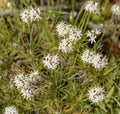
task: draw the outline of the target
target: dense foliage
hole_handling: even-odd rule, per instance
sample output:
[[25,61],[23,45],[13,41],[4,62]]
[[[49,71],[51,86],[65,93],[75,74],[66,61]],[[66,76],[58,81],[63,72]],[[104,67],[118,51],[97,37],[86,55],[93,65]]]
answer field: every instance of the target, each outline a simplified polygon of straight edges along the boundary
[[[47,7],[43,8],[34,3],[30,6],[23,0],[22,4],[16,12],[12,12],[12,16],[8,14],[0,17],[0,114],[62,114],[120,114],[120,60],[119,56],[120,52],[120,45],[118,37],[119,30],[120,16],[120,5],[118,4],[113,5],[108,4],[107,0],[103,3],[99,2],[91,1],[84,2],[80,8],[78,14],[75,10],[74,0],[72,0],[71,5],[71,13],[63,11],[60,7],[56,9],[54,5],[51,10],[50,2],[48,2]],[[17,6],[11,2],[8,7],[13,9]],[[106,11],[109,5],[109,10]]]

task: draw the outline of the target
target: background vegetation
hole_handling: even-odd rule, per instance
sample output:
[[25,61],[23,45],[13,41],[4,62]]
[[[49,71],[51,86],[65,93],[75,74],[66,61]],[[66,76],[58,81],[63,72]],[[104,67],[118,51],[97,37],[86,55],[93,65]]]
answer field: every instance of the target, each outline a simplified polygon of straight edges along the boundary
[[[1,10],[0,15],[0,113],[4,113],[4,108],[11,105],[16,106],[20,114],[120,114],[120,40],[119,42],[120,34],[120,22],[116,18],[112,16],[110,9],[113,3],[119,3],[119,1],[104,0],[100,2],[101,11],[100,15],[90,14],[90,18],[85,21],[84,12],[85,11],[81,12],[80,16],[78,15],[80,10],[84,3],[84,0],[80,1],[70,0],[61,0],[54,1],[52,0],[42,1],[36,4],[34,1],[30,1],[22,0],[20,2],[10,1],[4,1],[4,3],[0,3]],[[57,51],[60,39],[56,31],[56,25],[62,21],[69,24],[70,24],[79,28],[79,24],[81,21],[83,28],[82,27],[83,35],[82,39],[77,42],[74,46],[74,50],[70,53],[67,54],[60,52],[60,59],[62,60],[62,64],[58,68],[54,70],[47,69],[43,64],[42,61],[45,55],[49,53],[55,54]],[[22,97],[20,91],[13,85],[12,79],[18,74],[23,73],[27,75],[34,71],[38,71],[43,80],[38,84],[38,88],[39,94],[35,96],[32,100],[27,100]],[[93,66],[86,63],[80,60],[80,57],[86,48],[92,49],[105,55],[107,55],[109,63],[108,63],[107,67],[100,71],[96,70]],[[29,8],[30,6],[35,7],[40,7],[41,11],[41,16],[43,18],[32,23],[24,23],[19,16],[20,12],[26,8]],[[105,98],[102,102],[93,104],[89,99],[88,96],[88,90],[96,86],[104,87],[105,91]],[[97,28],[101,28],[102,34],[95,44],[90,44],[87,40],[84,33],[88,30],[94,29]]]

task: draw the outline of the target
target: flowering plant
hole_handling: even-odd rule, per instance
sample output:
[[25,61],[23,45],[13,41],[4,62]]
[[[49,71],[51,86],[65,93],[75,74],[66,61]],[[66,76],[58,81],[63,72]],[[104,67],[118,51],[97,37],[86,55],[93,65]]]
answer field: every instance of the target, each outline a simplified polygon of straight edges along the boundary
[[[4,114],[32,114],[36,113],[40,114],[85,114],[92,113],[96,114],[101,113],[106,114],[115,112],[115,114],[119,113],[120,103],[120,94],[119,90],[120,82],[120,72],[119,68],[120,62],[119,58],[116,58],[112,53],[108,54],[104,53],[103,43],[106,32],[99,27],[95,27],[94,29],[90,29],[88,24],[91,20],[92,16],[100,16],[102,11],[100,3],[95,1],[89,0],[91,1],[84,2],[77,16],[72,15],[72,21],[64,20],[62,16],[59,15],[49,8],[43,11],[43,10],[35,5],[25,8],[20,9],[19,13],[18,13],[11,18],[7,16],[7,20],[1,17],[0,30],[0,78],[0,111]],[[119,23],[120,11],[120,5],[112,5],[111,8],[111,19],[116,18],[117,15],[118,23]],[[115,25],[113,34],[114,38],[117,30]],[[75,10],[73,7],[73,11]]]

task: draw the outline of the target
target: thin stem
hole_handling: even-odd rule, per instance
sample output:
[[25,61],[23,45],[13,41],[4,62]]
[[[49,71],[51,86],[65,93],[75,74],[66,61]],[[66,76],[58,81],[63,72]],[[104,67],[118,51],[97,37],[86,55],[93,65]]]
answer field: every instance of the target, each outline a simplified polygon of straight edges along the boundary
[[93,49],[95,50],[99,49],[96,47],[99,46],[101,43],[105,34],[106,33],[103,33],[99,41],[94,45]]
[[78,21],[81,14],[83,10],[83,8],[81,8],[76,19],[74,23],[75,26]]
[[90,17],[91,16],[89,12],[88,17],[86,23],[83,30],[84,32],[86,30]]
[[117,27],[115,26],[114,28],[112,40],[115,41],[118,39],[115,39],[115,36],[117,31]]
[[85,25],[87,20],[88,14],[89,13],[85,12],[85,15],[84,15],[82,24],[80,28],[82,30]]
[[84,10],[83,15],[78,26],[79,28],[81,26],[82,22],[84,19],[86,11],[85,12]]
[[116,98],[112,97],[110,97],[114,100],[114,102],[115,100],[118,105],[120,108],[120,103],[119,102]]
[[72,25],[74,21],[74,6],[75,8],[74,4],[74,0],[72,0]]
[[32,36],[34,29],[34,23],[31,28],[29,34],[30,32],[30,50],[32,54],[33,48],[33,34]]

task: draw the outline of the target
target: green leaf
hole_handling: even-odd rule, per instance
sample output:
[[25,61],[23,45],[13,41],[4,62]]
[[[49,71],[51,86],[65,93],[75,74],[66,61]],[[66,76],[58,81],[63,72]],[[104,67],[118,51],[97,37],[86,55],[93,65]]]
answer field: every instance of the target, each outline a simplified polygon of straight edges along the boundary
[[102,75],[106,75],[111,72],[116,68],[116,66],[105,70],[104,74]]
[[106,102],[107,104],[110,99],[114,91],[114,86],[113,86],[107,95],[106,98],[105,102]]
[[107,109],[105,108],[105,104],[101,102],[101,103],[98,104],[99,107],[106,112],[107,112]]

